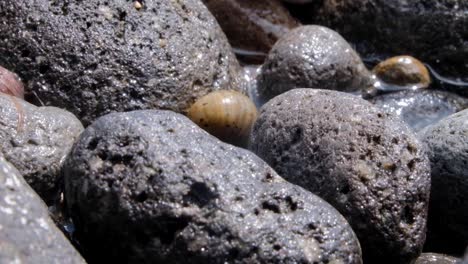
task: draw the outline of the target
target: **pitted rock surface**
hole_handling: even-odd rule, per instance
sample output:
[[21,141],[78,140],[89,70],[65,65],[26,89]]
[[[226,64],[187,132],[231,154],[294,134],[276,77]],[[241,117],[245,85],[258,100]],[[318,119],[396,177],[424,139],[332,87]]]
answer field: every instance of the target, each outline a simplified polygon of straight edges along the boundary
[[49,204],[54,198],[58,189],[57,181],[59,177],[62,164],[66,156],[71,149],[75,140],[83,130],[83,127],[79,120],[72,114],[64,110],[54,107],[37,107],[22,100],[8,95],[0,94],[0,153],[21,172],[22,175],[31,187]]
[[26,98],[35,102],[64,108],[72,112],[87,126],[96,118],[110,112],[154,108],[183,112],[198,98],[215,89],[230,89],[243,90],[243,85],[238,76],[239,66],[225,36],[214,18],[199,0],[149,1],[138,1],[116,0],[111,1],[89,0],[52,1],[46,0],[27,0],[21,1],[5,0],[0,2],[0,63],[20,75],[30,88]]
[[167,111],[148,111],[109,114],[100,118],[85,130],[66,162],[65,169],[65,196],[77,228],[77,235],[86,251],[98,261],[103,259],[120,263],[188,263],[250,263],[361,263],[359,245],[354,234],[342,216],[326,202],[301,188],[284,181],[265,163],[251,152],[221,142],[199,128],[184,116]]
[[67,263],[80,264],[85,262],[69,242],[57,228],[49,217],[47,208],[40,198],[28,185],[18,171],[9,163],[4,158],[0,152],[0,263],[27,263],[50,264],[63,264]]
[[317,88],[344,91],[357,91],[363,88],[369,81],[370,75],[358,54],[353,49],[339,34],[329,28],[312,25],[295,28],[278,40],[278,42],[274,45],[262,67],[262,71],[258,78],[258,86],[259,94],[266,100],[289,90],[296,88]]
[[429,162],[422,145],[410,129],[396,117],[383,111],[357,96],[335,91],[308,89],[296,89],[276,97],[263,106],[252,131],[250,149],[266,161],[286,180],[303,187],[326,200],[345,216],[360,240],[363,250],[364,262],[373,263],[409,263],[420,254],[425,238],[427,210],[430,185]]
[[455,252],[452,253],[462,254],[468,244],[468,172],[467,168],[468,158],[468,109],[454,114],[429,127],[421,131],[419,135],[428,148],[428,152],[431,164],[431,177],[432,183],[428,224],[428,243],[431,243],[433,248],[440,251],[445,252],[446,244],[451,246],[447,249]]
[[434,253],[422,253],[417,259],[415,263],[416,264],[457,264],[460,260],[460,259],[446,255]]

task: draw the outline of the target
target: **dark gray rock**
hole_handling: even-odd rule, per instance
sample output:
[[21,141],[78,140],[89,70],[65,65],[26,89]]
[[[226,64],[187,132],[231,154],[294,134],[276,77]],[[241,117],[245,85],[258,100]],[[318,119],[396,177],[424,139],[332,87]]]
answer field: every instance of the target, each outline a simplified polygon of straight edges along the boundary
[[274,46],[270,52],[262,68],[262,71],[258,78],[258,86],[259,94],[267,100],[286,91],[296,88],[316,88],[337,90],[344,91],[356,91],[361,89],[368,83],[370,75],[359,56],[353,49],[339,34],[332,30],[321,26],[303,26],[292,30],[281,38]]
[[5,94],[0,94],[0,143],[1,147],[0,152],[11,163],[19,170],[24,178],[39,195],[48,203],[53,200],[57,190],[57,180],[59,176],[61,167],[65,157],[71,149],[74,142],[83,130],[83,127],[79,120],[72,114],[64,110],[53,107],[37,107],[22,100]]
[[79,254],[57,228],[49,217],[47,208],[38,195],[31,189],[17,170],[3,158],[0,152],[0,263],[33,263],[44,264],[55,263],[59,264],[66,263],[86,263]]
[[465,109],[468,108],[468,99],[448,92],[433,90],[425,90],[409,91],[400,91],[400,92],[384,94],[370,99],[371,102],[385,110],[399,116],[404,121],[415,131],[419,131],[429,125],[433,124],[450,115]]
[[281,178],[263,161],[249,151],[225,144],[203,131],[185,117],[168,111],[148,111],[110,114],[100,118],[85,130],[66,162],[65,169],[65,195],[69,208],[77,227],[77,236],[89,256],[98,263],[104,261],[122,263],[188,263],[246,263],[361,263],[359,243],[346,221],[338,212],[321,199],[299,187],[286,182]]
[[416,264],[457,264],[460,259],[446,255],[434,253],[422,253],[417,259],[415,263]]
[[358,52],[365,57],[371,57],[379,54],[387,56],[407,54],[415,57],[429,64],[440,73],[447,77],[457,77],[468,81],[468,65],[467,61],[468,53],[467,37],[468,33],[468,1],[462,0],[414,0],[410,1],[404,0],[362,0],[358,1],[352,0],[325,0],[314,17],[316,23],[325,25],[336,30],[349,41],[356,44]]
[[278,39],[291,29],[301,25],[289,13],[287,9],[282,4],[280,0],[202,0],[217,19],[223,30],[226,34],[231,44],[235,49],[234,50],[241,59],[246,62],[262,63],[267,54]]
[[408,263],[420,254],[425,238],[426,219],[430,185],[429,163],[422,146],[407,126],[394,116],[355,96],[335,91],[308,89],[296,89],[276,97],[263,106],[252,131],[250,147],[254,152],[266,161],[286,180],[303,187],[323,198],[331,204],[346,217],[356,233],[362,246],[365,263]]
[[[428,224],[428,242],[432,250],[447,252],[448,249],[454,253],[462,254],[468,243],[468,171],[467,167],[468,159],[468,110],[465,110],[452,115],[429,127],[420,132],[420,136],[422,140],[428,147],[428,153],[431,164],[431,177],[432,183]],[[448,244],[451,248],[447,249]]]
[[214,18],[199,0],[173,1],[152,0],[144,1],[115,0],[111,1],[89,0],[50,1],[46,0],[27,0],[21,1],[5,0],[0,2],[0,62],[23,78],[29,88],[27,99],[67,109],[75,114],[87,125],[96,118],[109,112],[151,108],[168,109],[181,112],[188,108],[194,100],[215,89],[243,89],[237,75],[239,66],[222,31]]

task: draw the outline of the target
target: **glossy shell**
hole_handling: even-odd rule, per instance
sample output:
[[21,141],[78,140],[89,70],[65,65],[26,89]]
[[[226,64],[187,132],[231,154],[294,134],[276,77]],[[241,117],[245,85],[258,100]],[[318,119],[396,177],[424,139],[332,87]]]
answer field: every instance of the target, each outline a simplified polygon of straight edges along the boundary
[[251,100],[246,96],[238,92],[229,90],[220,90],[208,94],[200,98],[188,109],[187,115],[191,120],[211,134],[226,142],[237,145],[244,145],[247,141],[251,128],[256,119],[258,114],[255,106]]
[[24,87],[21,81],[17,75],[10,71],[0,66],[0,92],[6,94],[14,96],[23,99],[24,97]]
[[422,62],[410,56],[397,56],[388,59],[378,64],[373,70],[374,73],[377,79],[387,84],[392,85],[403,87],[407,87],[409,89],[415,89],[424,88],[428,87],[431,81],[428,69],[424,66]]

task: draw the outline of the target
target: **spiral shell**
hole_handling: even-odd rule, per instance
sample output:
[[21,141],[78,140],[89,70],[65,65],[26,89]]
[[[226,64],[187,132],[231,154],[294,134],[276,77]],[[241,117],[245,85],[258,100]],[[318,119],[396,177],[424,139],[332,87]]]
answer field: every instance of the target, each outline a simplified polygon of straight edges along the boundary
[[385,83],[390,85],[394,85],[402,87],[406,87],[410,89],[415,89],[424,88],[428,87],[431,81],[428,69],[424,66],[422,62],[413,57],[404,55],[405,56],[398,56],[390,58],[378,64],[373,70],[374,73],[378,79]]
[[24,87],[18,76],[12,72],[0,66],[0,93],[2,93],[14,96],[23,99],[24,97]]
[[258,114],[255,106],[251,100],[246,96],[238,92],[229,90],[220,90],[209,93],[197,100],[188,110],[187,115],[191,120],[211,134],[226,142],[237,145],[243,146],[247,142],[252,126],[256,119]]

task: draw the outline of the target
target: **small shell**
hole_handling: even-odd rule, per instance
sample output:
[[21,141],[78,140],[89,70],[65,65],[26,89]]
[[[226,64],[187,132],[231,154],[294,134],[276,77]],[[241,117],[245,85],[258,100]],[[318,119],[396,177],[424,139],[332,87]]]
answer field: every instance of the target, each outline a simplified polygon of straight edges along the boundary
[[0,93],[4,93],[10,95],[23,99],[24,97],[24,87],[18,76],[12,72],[0,66]]
[[242,145],[246,143],[252,126],[256,119],[258,114],[255,106],[251,100],[246,96],[238,92],[229,90],[219,90],[208,94],[197,100],[188,110],[188,116],[191,120],[211,134],[226,142],[238,145]]
[[406,87],[409,89],[415,89],[424,88],[428,87],[431,81],[429,73],[427,68],[418,60],[410,56],[398,56],[390,58],[378,64],[373,70],[374,74],[376,75],[377,79],[389,85],[393,85],[401,87]]

